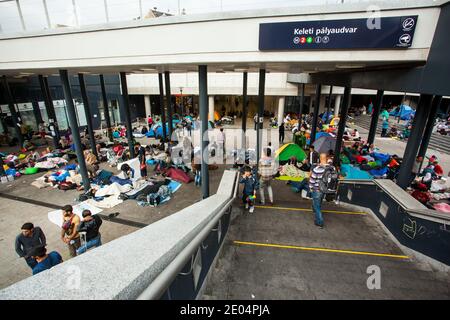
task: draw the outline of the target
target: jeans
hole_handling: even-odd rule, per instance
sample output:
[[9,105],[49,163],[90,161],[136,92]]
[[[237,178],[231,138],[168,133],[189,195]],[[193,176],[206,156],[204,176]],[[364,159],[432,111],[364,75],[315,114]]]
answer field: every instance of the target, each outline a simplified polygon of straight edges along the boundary
[[294,192],[300,192],[301,194],[302,190],[305,190],[307,193],[306,197],[311,197],[311,193],[309,187],[309,180],[306,178],[299,182],[291,181],[290,184],[291,185]]
[[32,269],[37,265],[37,261],[34,259],[30,257],[26,258],[25,259],[25,260],[28,266]]
[[323,220],[321,209],[321,204],[324,196],[322,192],[317,191],[313,191],[311,192],[312,196],[312,208],[313,212],[315,215],[315,223],[318,225],[323,226],[324,221]]
[[273,203],[273,190],[271,184],[271,180],[267,180],[265,181],[261,179],[260,182],[260,189],[261,203],[264,204],[265,202],[265,196],[264,191],[266,188],[269,196],[269,198],[270,202]]
[[79,247],[76,251],[77,255],[81,254],[87,251],[87,249],[89,249],[93,247],[98,247],[102,245],[101,240],[101,234],[98,235],[98,236],[88,241],[83,245]]

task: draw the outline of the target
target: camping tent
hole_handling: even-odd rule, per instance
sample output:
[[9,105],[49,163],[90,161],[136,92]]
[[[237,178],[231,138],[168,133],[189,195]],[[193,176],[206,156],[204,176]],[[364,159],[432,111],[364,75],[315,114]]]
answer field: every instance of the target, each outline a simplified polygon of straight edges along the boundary
[[299,162],[304,160],[306,157],[305,151],[301,149],[298,145],[293,143],[289,143],[284,145],[277,150],[275,154],[278,161],[288,161],[291,157],[295,156]]
[[335,151],[336,138],[332,137],[330,135],[326,136],[323,136],[318,139],[313,143],[315,150],[319,153],[328,153],[330,149],[331,150]]

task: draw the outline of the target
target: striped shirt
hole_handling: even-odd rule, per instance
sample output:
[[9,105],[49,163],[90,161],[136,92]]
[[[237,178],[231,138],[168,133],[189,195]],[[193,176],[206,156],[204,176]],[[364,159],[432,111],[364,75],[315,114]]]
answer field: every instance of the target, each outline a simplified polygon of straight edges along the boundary
[[314,167],[311,173],[309,183],[309,187],[312,192],[318,192],[320,191],[319,187],[319,183],[322,178],[325,171],[326,166],[322,165],[318,165]]

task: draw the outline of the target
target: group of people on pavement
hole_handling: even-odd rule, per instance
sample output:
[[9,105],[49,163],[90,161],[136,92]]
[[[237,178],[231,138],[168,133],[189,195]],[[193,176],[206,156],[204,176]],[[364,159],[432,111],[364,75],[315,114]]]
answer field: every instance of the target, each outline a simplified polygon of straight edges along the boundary
[[[61,209],[63,221],[61,229],[61,241],[65,243],[68,247],[70,256],[74,257],[85,252],[89,248],[101,246],[101,236],[99,229],[102,223],[102,219],[98,215],[94,215],[88,210],[82,211],[82,220],[78,215],[74,213],[72,205],[66,205]],[[32,274],[34,275],[51,268],[63,262],[62,256],[56,251],[47,252],[47,240],[45,235],[41,228],[33,225],[30,221],[22,225],[20,234],[16,236],[15,245],[15,250],[20,258],[24,258],[27,264],[32,270]]]
[[[310,176],[295,184],[298,192],[305,190],[307,199],[312,199],[312,207],[315,225],[321,228],[325,227],[321,209],[321,205],[324,198],[329,195],[335,195],[337,190],[338,176],[337,170],[333,165],[333,160],[330,155],[324,153],[320,154],[314,150],[314,146],[310,146],[310,151],[307,158],[302,162],[302,169],[310,171]],[[263,149],[263,155],[259,161],[257,170],[247,165],[243,168],[241,177],[239,182],[244,185],[242,197],[243,202],[250,213],[254,212],[257,194],[258,189],[261,196],[260,205],[266,205],[265,198],[266,189],[269,196],[269,206],[274,204],[272,181],[276,175],[278,170],[275,159],[272,156],[273,151],[270,146]],[[297,165],[296,159],[291,160]]]

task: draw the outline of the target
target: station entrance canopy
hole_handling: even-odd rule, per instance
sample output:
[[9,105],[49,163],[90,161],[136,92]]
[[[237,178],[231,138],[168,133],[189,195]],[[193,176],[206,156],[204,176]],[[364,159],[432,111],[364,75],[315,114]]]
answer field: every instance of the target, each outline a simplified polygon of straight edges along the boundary
[[[53,75],[63,69],[72,74],[155,73],[168,71],[177,73],[198,72],[198,65],[208,65],[208,72],[257,72],[261,69],[271,72],[303,73],[311,75],[312,82],[325,84],[377,89],[381,87],[394,91],[421,92],[416,84],[407,88],[400,88],[407,79],[418,69],[424,70],[432,57],[445,56],[444,44],[437,45],[448,33],[448,1],[398,1],[380,2],[376,12],[366,3],[350,3],[322,6],[307,6],[296,8],[261,10],[168,17],[129,22],[113,23],[75,28],[64,28],[31,33],[0,36],[0,75],[17,78],[38,75]],[[448,95],[449,81],[442,81],[439,86],[428,85],[439,90],[436,94]],[[447,72],[445,68],[438,68],[438,80],[442,80],[441,74]],[[375,71],[383,73],[375,73],[371,80],[366,79],[367,73]],[[381,82],[386,70],[392,74]]]

